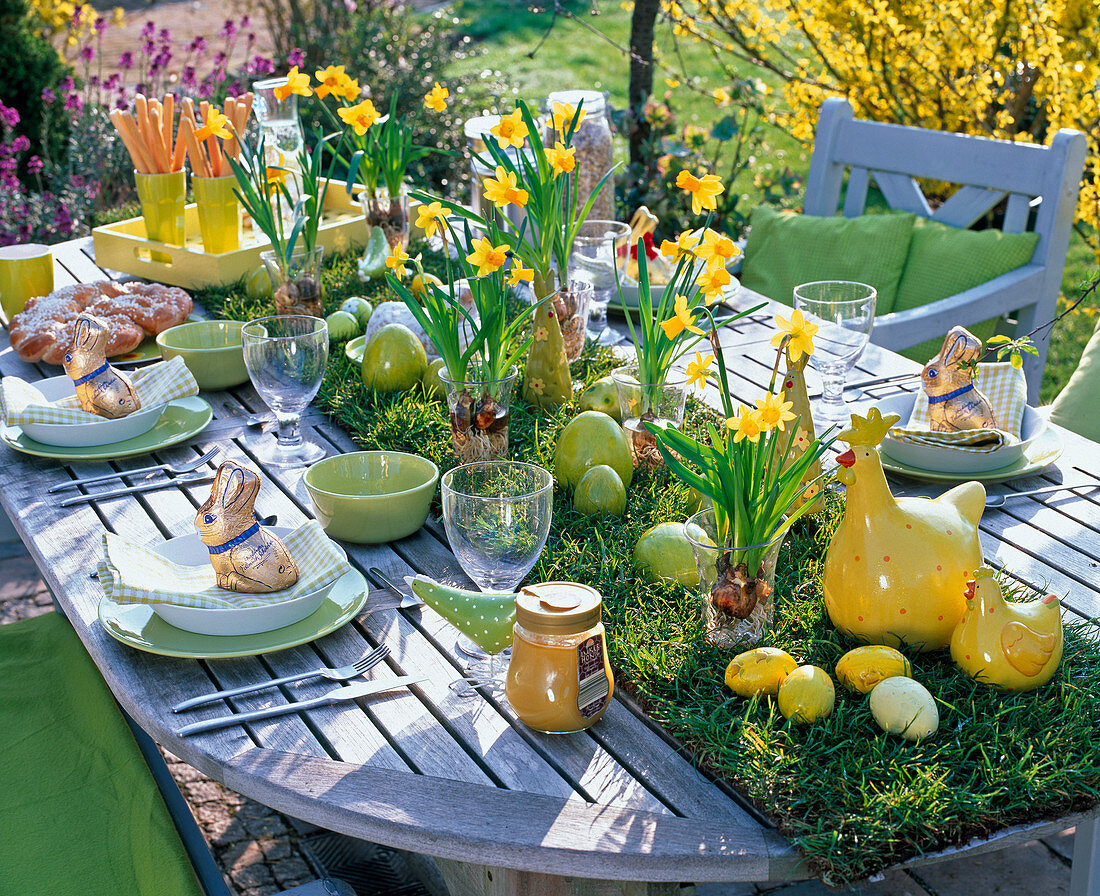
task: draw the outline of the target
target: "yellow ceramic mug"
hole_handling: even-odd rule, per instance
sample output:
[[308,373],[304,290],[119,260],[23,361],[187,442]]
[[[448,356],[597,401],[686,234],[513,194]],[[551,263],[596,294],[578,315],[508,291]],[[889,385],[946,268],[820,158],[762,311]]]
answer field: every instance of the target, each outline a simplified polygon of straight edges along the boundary
[[53,259],[49,247],[41,244],[25,244],[0,247],[0,315],[6,325],[15,314],[23,310],[30,297],[47,295],[53,291]]
[[237,186],[236,177],[230,176],[216,178],[192,177],[192,187],[197,207],[204,252],[216,254],[237,250],[240,244],[240,208],[234,190]]
[[135,172],[136,187],[142,210],[148,239],[170,245],[183,246],[185,241],[184,213],[186,193],[186,178],[184,170],[174,172],[146,174]]

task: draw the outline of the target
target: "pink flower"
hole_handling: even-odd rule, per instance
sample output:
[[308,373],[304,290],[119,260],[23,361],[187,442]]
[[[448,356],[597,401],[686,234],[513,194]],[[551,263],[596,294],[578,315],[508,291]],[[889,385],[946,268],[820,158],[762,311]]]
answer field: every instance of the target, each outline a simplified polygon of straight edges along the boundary
[[305,59],[304,52],[299,48],[295,48],[289,52],[287,58],[287,64],[291,67],[302,67],[305,63]]

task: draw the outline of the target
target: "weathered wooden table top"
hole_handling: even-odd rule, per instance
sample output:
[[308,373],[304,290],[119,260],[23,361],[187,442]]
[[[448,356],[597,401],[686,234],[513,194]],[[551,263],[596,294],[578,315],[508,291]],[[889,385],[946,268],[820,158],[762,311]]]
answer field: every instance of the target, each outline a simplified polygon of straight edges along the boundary
[[[367,606],[353,622],[310,644],[250,658],[214,660],[168,658],[140,651],[115,641],[98,623],[99,585],[91,579],[105,528],[143,545],[193,531],[194,512],[209,493],[208,483],[59,509],[46,488],[73,478],[148,466],[148,455],[106,463],[72,463],[27,456],[0,445],[0,501],[120,703],[155,740],[211,777],[281,811],[342,833],[459,862],[581,878],[644,881],[775,881],[804,876],[797,852],[736,794],[701,774],[666,735],[635,708],[617,698],[593,730],[570,736],[541,735],[520,724],[501,695],[462,700],[447,686],[466,664],[455,648],[455,629],[429,608],[399,611],[383,589],[372,590]],[[1100,609],[1100,502],[1096,495],[1059,494],[1015,501],[983,518],[980,533],[987,562],[1063,596],[1067,616],[1094,618]],[[383,642],[392,653],[370,676],[423,674],[427,680],[407,690],[182,739],[173,732],[184,720],[168,708],[177,701],[213,690],[349,662]],[[257,466],[252,452],[260,439],[274,438],[244,425],[246,415],[266,409],[250,385],[204,396],[214,408],[213,423],[187,443],[154,454],[157,462],[183,462],[216,445],[221,457]],[[397,583],[413,571],[470,587],[437,521],[399,542],[377,546],[345,545],[353,565],[363,571],[376,566]],[[760,397],[771,373],[770,319],[760,314],[729,332],[732,391],[744,402]],[[312,516],[300,471],[262,468],[258,512],[278,514],[280,526],[296,527]],[[989,488],[1003,492],[1100,476],[1100,449],[1093,443],[1064,432],[1065,452],[1059,461],[1031,478]],[[321,679],[218,703],[187,713],[191,721],[324,694],[334,683]],[[101,278],[87,239],[56,247],[57,284]],[[358,447],[323,414],[313,409],[303,419],[303,432],[335,453]],[[849,380],[917,369],[915,364],[870,346]],[[61,371],[20,361],[3,336],[0,346],[0,373],[35,379]],[[1081,816],[1004,832],[969,848],[990,849],[1072,824]],[[894,491],[933,495],[947,487],[898,480]],[[849,395],[859,408],[900,388],[889,386]]]

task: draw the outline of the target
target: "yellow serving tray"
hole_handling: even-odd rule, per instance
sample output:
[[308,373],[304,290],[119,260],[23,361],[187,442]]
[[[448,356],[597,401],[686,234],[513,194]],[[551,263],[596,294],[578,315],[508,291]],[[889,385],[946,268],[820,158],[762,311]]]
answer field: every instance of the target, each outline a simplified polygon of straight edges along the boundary
[[[178,247],[147,239],[143,217],[126,220],[92,229],[96,261],[100,267],[187,289],[230,284],[250,275],[262,267],[259,254],[270,247],[270,242],[257,230],[242,232],[241,249],[219,254],[203,252],[196,205],[190,203],[185,210],[185,246]],[[329,253],[365,247],[368,236],[366,223],[361,207],[347,192],[343,181],[333,181],[326,195],[317,242]]]

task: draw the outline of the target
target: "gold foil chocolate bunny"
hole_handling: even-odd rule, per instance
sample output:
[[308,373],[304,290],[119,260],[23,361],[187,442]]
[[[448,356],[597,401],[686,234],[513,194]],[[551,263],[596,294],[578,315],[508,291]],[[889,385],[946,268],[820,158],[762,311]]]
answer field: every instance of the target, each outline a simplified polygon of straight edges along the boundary
[[82,408],[85,412],[112,419],[124,417],[139,409],[141,403],[128,377],[109,364],[105,354],[108,337],[108,325],[102,320],[90,314],[81,314],[76,318],[73,346],[64,356],[63,362],[66,373],[73,380],[76,394]]
[[996,422],[990,402],[973,384],[973,370],[967,366],[978,360],[982,352],[982,342],[963,327],[957,325],[948,332],[938,356],[924,366],[921,376],[929,405],[930,430],[940,432],[996,428]]
[[202,542],[207,545],[219,587],[242,593],[269,593],[290,587],[298,581],[298,570],[285,546],[278,537],[259,525],[254,516],[254,505],[260,486],[260,480],[256,473],[232,461],[226,461],[219,466],[209,499],[198,510],[195,520]]

